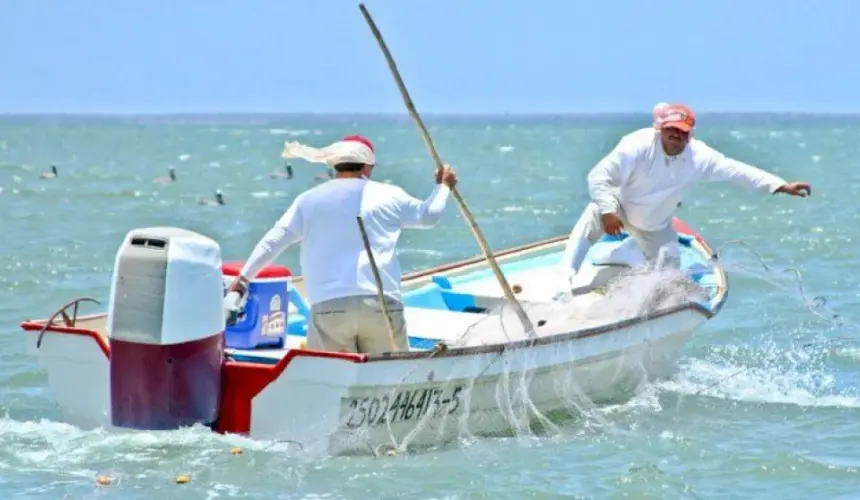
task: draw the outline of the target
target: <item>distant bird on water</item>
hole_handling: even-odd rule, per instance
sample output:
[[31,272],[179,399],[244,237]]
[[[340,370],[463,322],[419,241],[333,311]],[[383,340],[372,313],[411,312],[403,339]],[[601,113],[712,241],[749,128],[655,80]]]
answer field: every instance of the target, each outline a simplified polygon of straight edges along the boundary
[[198,201],[198,205],[214,206],[217,205],[225,205],[225,204],[221,190],[220,189],[215,192],[215,199],[203,199]]
[[50,179],[58,177],[58,173],[57,169],[55,165],[51,165],[51,171],[49,172],[45,172],[41,173],[40,178],[41,179]]
[[169,183],[176,182],[177,180],[174,167],[169,167],[169,177],[159,177],[153,180],[154,183]]
[[332,168],[328,168],[327,173],[328,174],[322,174],[315,176],[315,180],[325,180],[334,179],[335,177],[334,169]]
[[269,176],[272,178],[285,178],[289,180],[293,178],[293,170],[291,165],[288,163],[284,166],[285,172],[274,172]]

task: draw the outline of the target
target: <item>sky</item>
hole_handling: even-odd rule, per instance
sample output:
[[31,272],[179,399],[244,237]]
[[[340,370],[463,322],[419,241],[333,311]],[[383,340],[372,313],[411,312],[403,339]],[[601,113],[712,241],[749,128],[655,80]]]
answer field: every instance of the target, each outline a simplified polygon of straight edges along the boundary
[[[365,3],[388,43],[418,110],[425,113],[488,114],[647,112],[659,101],[686,102],[699,112],[743,112],[860,113],[860,0],[737,0],[666,2],[635,0],[369,0]],[[403,113],[405,108],[381,52],[355,2],[343,0],[29,0],[0,0],[0,113],[170,114],[175,113]]]

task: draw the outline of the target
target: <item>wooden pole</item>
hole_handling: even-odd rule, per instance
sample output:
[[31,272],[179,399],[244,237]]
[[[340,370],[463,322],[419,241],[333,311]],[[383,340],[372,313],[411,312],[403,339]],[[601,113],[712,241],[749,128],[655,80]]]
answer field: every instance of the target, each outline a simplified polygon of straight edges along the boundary
[[[377,294],[388,329],[389,336],[391,341],[393,350],[397,350],[395,339],[395,331],[392,319],[391,319],[383,291],[384,290],[382,282],[369,241],[361,216],[357,216],[357,221],[365,249],[367,253],[376,284]],[[407,349],[408,347],[408,338],[407,340]]]
[[[511,288],[495,260],[481,231],[464,201],[456,188],[451,188],[451,192],[461,211],[465,220],[470,228],[501,287],[505,296],[512,304],[517,315],[529,337],[535,337],[535,331],[531,321],[515,297]],[[423,123],[410,97],[393,58],[384,41],[380,32],[363,2],[359,7],[363,15],[386,58],[389,67],[402,96],[407,109],[417,125],[424,141],[435,163],[437,168],[443,168],[443,163],[434,145],[429,133]]]

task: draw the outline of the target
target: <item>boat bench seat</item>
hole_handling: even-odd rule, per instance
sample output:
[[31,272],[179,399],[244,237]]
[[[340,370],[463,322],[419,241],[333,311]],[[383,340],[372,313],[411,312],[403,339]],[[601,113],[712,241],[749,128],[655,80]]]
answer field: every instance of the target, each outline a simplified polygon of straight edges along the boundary
[[[618,242],[623,241],[629,237],[629,233],[625,232],[621,232],[618,236],[614,235],[604,234],[600,241],[603,242]],[[692,245],[693,237],[688,235],[678,233],[678,241],[681,245],[689,248]]]
[[404,304],[408,307],[438,310],[480,313],[487,309],[476,304],[475,295],[453,291],[450,281],[446,278],[441,276],[432,276],[432,282],[420,288],[411,291],[404,294]]
[[407,306],[403,309],[410,339],[410,347],[417,348],[424,348],[422,339],[431,343],[426,348],[431,348],[439,341],[452,342],[460,338],[467,329],[483,319],[488,318],[485,314],[470,312],[460,312]]

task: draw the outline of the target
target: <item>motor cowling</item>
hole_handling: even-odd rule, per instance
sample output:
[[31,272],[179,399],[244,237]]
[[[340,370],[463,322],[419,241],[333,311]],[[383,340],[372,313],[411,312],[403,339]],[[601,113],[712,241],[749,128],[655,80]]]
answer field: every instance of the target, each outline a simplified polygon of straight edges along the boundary
[[223,308],[222,259],[219,245],[208,237],[180,228],[163,227],[138,229],[129,232],[117,254],[111,288],[108,324],[110,351],[110,385],[112,426],[149,430],[167,430],[198,424],[209,425],[217,420],[221,393],[221,373],[224,360],[223,334],[225,323]]

